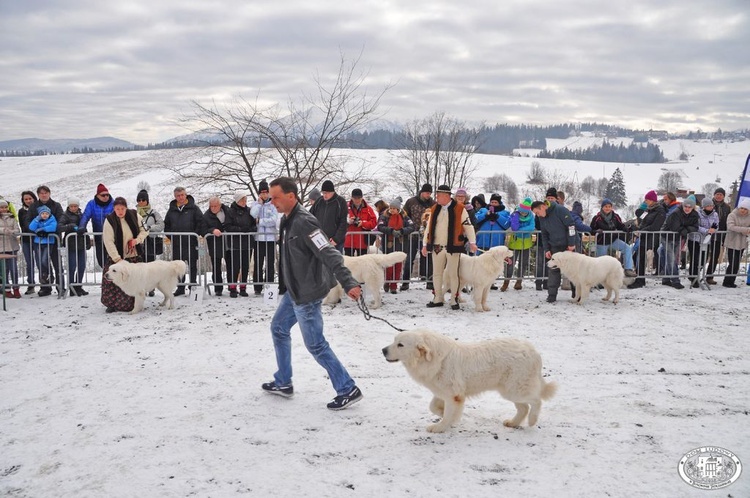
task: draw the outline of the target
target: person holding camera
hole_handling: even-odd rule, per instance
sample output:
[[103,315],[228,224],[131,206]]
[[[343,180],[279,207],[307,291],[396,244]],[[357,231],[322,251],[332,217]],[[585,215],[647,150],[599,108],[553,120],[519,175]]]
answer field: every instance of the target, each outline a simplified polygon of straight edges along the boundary
[[355,256],[366,254],[370,240],[370,236],[360,233],[364,231],[372,231],[376,226],[378,221],[374,212],[363,198],[363,194],[361,188],[356,188],[352,190],[351,200],[348,202],[347,223],[347,232],[344,244],[344,254],[348,256]]

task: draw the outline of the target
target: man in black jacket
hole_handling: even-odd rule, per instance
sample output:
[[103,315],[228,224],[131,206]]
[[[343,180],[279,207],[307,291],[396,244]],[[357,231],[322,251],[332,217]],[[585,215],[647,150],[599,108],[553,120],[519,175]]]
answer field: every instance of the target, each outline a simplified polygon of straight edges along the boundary
[[[554,253],[565,251],[574,251],[577,237],[574,220],[566,208],[554,202],[535,201],[531,206],[532,210],[537,218],[539,218],[545,261],[537,261],[537,265],[546,263]],[[549,268],[548,289],[547,302],[554,303],[561,283],[561,273],[559,268]]]
[[708,264],[706,274],[707,275],[706,282],[711,285],[717,284],[713,277],[713,274],[722,254],[722,247],[726,238],[727,224],[727,219],[729,214],[732,210],[731,206],[725,202],[725,190],[720,187],[715,190],[713,199],[714,205],[714,210],[719,216],[719,222],[718,231],[713,237],[709,247]]
[[663,205],[659,203],[657,194],[653,189],[645,194],[645,198],[646,210],[640,213],[636,210],[636,215],[639,219],[637,236],[639,237],[637,263],[637,274],[638,276],[632,284],[628,285],[629,290],[644,287],[647,262],[647,254],[649,250],[657,251],[659,244],[659,240],[658,233],[652,232],[659,232],[666,218],[665,211]]
[[278,369],[274,376],[274,380],[261,386],[264,391],[289,398],[293,395],[291,356],[291,328],[298,323],[306,347],[318,363],[326,370],[337,395],[326,407],[332,410],[345,409],[362,399],[362,393],[338,359],[323,335],[322,300],[338,280],[353,300],[360,299],[361,289],[344,264],[343,256],[330,244],[329,237],[323,232],[317,219],[305,210],[299,202],[297,185],[292,178],[282,177],[270,182],[270,200],[282,216],[280,228],[279,251],[279,289],[280,301],[271,323],[271,329]]
[[[175,200],[171,201],[170,206],[164,218],[165,226],[165,231],[171,239],[172,251],[172,260],[185,260],[189,267],[191,285],[197,285],[198,239],[197,235],[205,233],[202,212],[196,205],[192,196],[187,195],[185,187],[175,187],[174,192]],[[182,282],[178,286],[173,296],[185,295],[184,276]],[[193,233],[197,236],[183,235],[172,235],[172,233]]]
[[322,197],[316,201],[310,209],[310,213],[317,218],[323,231],[328,237],[331,243],[339,252],[343,252],[345,239],[348,226],[347,220],[348,214],[348,208],[346,200],[335,192],[334,184],[331,180],[327,180],[322,183],[321,189]]
[[[49,255],[49,268],[40,268],[40,290],[38,294],[41,297],[50,295],[52,291],[52,285],[57,280],[59,286],[57,291],[61,296],[64,292],[64,279],[59,262],[58,243],[48,245]],[[26,216],[25,223],[27,227],[34,219],[38,214],[38,208],[42,206],[49,208],[53,217],[59,222],[64,213],[62,206],[51,198],[51,192],[48,186],[42,185],[37,188],[37,193],[38,199],[30,206]],[[32,249],[37,266],[40,266],[40,245],[32,243]],[[42,274],[49,276],[43,280],[41,278]]]

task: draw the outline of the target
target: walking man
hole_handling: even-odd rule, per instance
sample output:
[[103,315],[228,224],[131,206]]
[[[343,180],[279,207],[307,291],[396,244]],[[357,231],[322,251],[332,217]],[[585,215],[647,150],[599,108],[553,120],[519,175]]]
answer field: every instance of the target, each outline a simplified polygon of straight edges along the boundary
[[286,397],[293,396],[291,356],[291,328],[298,323],[306,347],[318,363],[326,370],[337,395],[326,407],[332,410],[345,409],[362,399],[363,395],[324,337],[321,307],[322,300],[338,280],[352,300],[360,299],[361,289],[345,265],[342,254],[334,248],[315,217],[303,208],[297,195],[298,189],[294,179],[281,177],[270,182],[270,200],[282,216],[280,227],[279,250],[279,288],[280,302],[271,323],[271,329],[278,370],[274,375],[274,380],[261,386],[264,391]]
[[[565,251],[574,251],[577,237],[574,221],[569,212],[565,207],[554,202],[534,201],[531,206],[533,213],[539,218],[544,252],[544,262],[538,260],[536,265],[545,264],[554,253]],[[547,303],[555,303],[561,282],[561,272],[559,268],[549,268],[548,289]]]

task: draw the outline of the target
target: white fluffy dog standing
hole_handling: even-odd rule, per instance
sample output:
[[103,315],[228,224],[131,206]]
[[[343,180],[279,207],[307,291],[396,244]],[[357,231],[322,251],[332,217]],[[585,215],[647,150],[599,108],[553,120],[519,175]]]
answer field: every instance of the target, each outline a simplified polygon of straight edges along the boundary
[[[470,256],[462,253],[458,264],[459,278],[459,289],[469,286],[473,286],[472,295],[475,305],[475,310],[479,312],[490,311],[487,300],[491,286],[503,272],[505,264],[509,263],[514,251],[505,246],[496,246],[484,252],[478,256]],[[446,275],[442,281],[447,283],[448,279]]]
[[462,343],[424,328],[397,334],[393,343],[382,350],[387,362],[401,361],[410,375],[419,383],[427,387],[434,395],[429,408],[435,414],[442,417],[440,421],[427,427],[428,432],[443,432],[460,420],[466,398],[487,391],[497,391],[504,398],[514,403],[517,411],[514,417],[503,422],[507,427],[519,427],[527,416],[529,426],[536,425],[543,400],[551,399],[557,388],[556,382],[545,382],[542,376],[542,359],[531,343],[523,340],[511,338],[502,338],[473,343]]
[[589,294],[592,286],[602,284],[607,291],[606,297],[602,298],[603,301],[608,301],[614,292],[613,304],[617,304],[619,300],[619,291],[623,284],[624,272],[620,263],[616,258],[606,255],[595,258],[571,251],[564,251],[553,254],[547,265],[551,268],[559,268],[563,274],[576,286],[576,296],[572,301],[580,305],[585,301]]
[[131,313],[137,313],[143,310],[146,294],[156,288],[164,295],[164,300],[159,304],[167,309],[174,309],[174,299],[173,294],[179,281],[187,273],[187,266],[185,262],[180,260],[170,261],[157,260],[149,263],[132,263],[122,260],[110,266],[105,277],[113,282],[126,294],[135,298],[135,304]]
[[[384,269],[389,267],[406,259],[406,253],[399,251],[386,254],[364,254],[356,257],[344,256],[344,261],[345,265],[350,271],[354,279],[365,285],[366,292],[373,296],[373,301],[369,307],[376,309],[381,306],[381,290],[385,280]],[[339,302],[344,295],[344,291],[339,283],[328,294],[324,300],[324,304],[335,304]]]

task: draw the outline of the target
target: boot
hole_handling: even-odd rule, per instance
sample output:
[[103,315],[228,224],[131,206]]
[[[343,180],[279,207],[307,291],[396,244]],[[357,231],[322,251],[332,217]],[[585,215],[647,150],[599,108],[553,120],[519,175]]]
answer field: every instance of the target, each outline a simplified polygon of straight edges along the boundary
[[25,295],[31,295],[35,293],[36,292],[35,289],[34,285],[29,285],[26,290]]
[[515,290],[521,290],[522,288],[522,279],[517,279],[519,280],[516,280],[514,287]]
[[17,299],[19,299],[21,298],[20,289],[17,287],[16,286],[13,290],[13,297]]
[[81,297],[89,295],[89,291],[88,293],[86,290],[84,290],[83,286],[79,285],[74,287],[72,287],[80,298]]
[[71,287],[69,290],[70,297],[78,297],[78,295],[76,291],[75,292],[75,287]]
[[14,298],[12,290],[9,289],[5,291],[5,297],[6,299],[10,299]]
[[505,292],[508,289],[510,280],[508,279],[504,279],[504,281],[502,287],[500,288],[501,292]]

